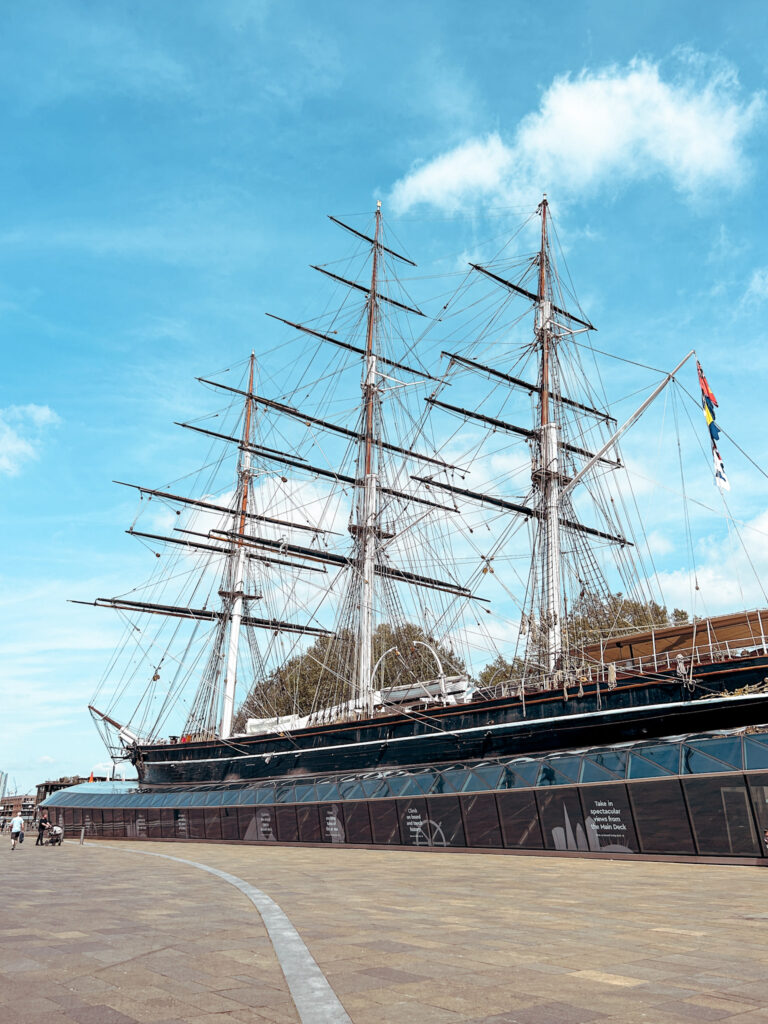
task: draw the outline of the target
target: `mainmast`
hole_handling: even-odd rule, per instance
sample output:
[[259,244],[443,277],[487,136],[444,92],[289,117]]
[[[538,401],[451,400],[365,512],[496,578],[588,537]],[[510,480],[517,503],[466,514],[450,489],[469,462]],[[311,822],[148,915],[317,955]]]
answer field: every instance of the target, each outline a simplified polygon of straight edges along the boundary
[[562,649],[562,624],[560,618],[560,568],[561,558],[559,504],[560,477],[559,462],[559,433],[557,424],[550,416],[550,363],[552,352],[552,304],[550,298],[549,269],[547,255],[547,222],[548,202],[545,194],[539,208],[542,223],[539,262],[536,326],[536,333],[541,352],[540,429],[540,457],[539,478],[542,497],[542,520],[544,531],[544,563],[545,567],[542,633],[545,639],[545,664],[550,681],[557,667]]
[[371,679],[375,558],[377,483],[374,462],[374,413],[377,394],[376,371],[376,354],[374,350],[374,335],[377,306],[376,300],[381,221],[381,201],[376,208],[371,284],[368,300],[365,364],[362,384],[363,402],[363,427],[360,441],[363,484],[358,497],[357,530],[357,559],[360,578],[360,610],[358,630],[358,655],[356,675],[355,697],[365,712],[372,713],[372,683]]
[[224,601],[231,601],[229,643],[221,713],[220,736],[225,739],[231,737],[237,675],[238,650],[242,618],[245,584],[246,546],[244,542],[246,524],[248,520],[248,502],[251,480],[251,456],[250,443],[252,408],[255,356],[251,352],[248,393],[245,404],[245,415],[242,442],[238,465],[238,484],[239,510],[235,513],[236,525],[235,534],[232,540],[232,555],[231,592],[224,597]]

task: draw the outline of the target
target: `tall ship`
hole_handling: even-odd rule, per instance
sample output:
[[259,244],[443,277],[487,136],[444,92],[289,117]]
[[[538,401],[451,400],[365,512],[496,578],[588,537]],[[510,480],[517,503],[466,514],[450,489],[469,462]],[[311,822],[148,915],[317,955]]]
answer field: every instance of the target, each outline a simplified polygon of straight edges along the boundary
[[113,757],[132,761],[143,789],[365,772],[566,751],[714,731],[761,730],[768,722],[768,610],[759,608],[714,616],[667,610],[646,564],[652,556],[619,442],[670,384],[692,394],[720,493],[729,486],[718,449],[717,402],[694,352],[680,353],[676,365],[639,390],[626,417],[613,413],[598,378],[592,325],[562,272],[547,197],[493,259],[471,263],[427,309],[411,294],[423,282],[385,230],[380,204],[369,223],[356,226],[331,218],[351,242],[346,258],[315,267],[329,282],[328,306],[311,320],[271,312],[284,334],[275,347],[226,372],[199,379],[212,398],[196,420],[179,424],[206,445],[202,469],[160,486],[126,483],[139,495],[139,509],[127,533],[146,547],[153,568],[148,580],[122,595],[84,602],[112,610],[124,622],[124,635],[98,686],[89,709]]

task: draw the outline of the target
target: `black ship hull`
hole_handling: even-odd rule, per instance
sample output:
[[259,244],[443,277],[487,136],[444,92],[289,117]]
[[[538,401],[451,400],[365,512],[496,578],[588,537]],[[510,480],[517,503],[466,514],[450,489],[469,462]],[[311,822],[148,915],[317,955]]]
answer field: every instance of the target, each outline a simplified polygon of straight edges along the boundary
[[497,757],[536,754],[716,730],[768,725],[768,693],[735,693],[763,681],[768,671],[768,657],[760,656],[735,663],[703,666],[695,673],[693,693],[674,676],[649,683],[641,678],[622,679],[613,690],[594,683],[584,684],[582,696],[538,692],[524,700],[504,698],[306,728],[287,734],[274,733],[221,740],[136,746],[130,751],[142,785],[150,787],[176,784],[225,783],[333,772],[364,772],[386,767],[413,766]]

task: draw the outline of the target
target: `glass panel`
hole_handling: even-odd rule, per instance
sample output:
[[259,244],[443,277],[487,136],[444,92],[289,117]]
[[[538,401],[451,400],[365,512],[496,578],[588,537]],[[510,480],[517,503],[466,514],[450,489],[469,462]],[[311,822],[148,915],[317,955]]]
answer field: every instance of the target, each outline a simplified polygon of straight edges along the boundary
[[369,814],[369,805],[363,801],[346,803],[343,808],[346,837],[346,842],[357,844],[369,844],[374,842]]
[[533,792],[511,792],[498,793],[497,801],[504,845],[509,848],[520,848],[541,849],[543,844],[537,808]]
[[405,795],[420,794],[422,791],[413,777],[402,775],[400,776],[392,776],[387,779],[388,790],[389,794],[394,796]]
[[450,785],[446,787],[446,783],[442,771],[437,770],[437,769],[430,773],[432,777],[432,784],[427,792],[438,795],[455,792],[454,788]]
[[465,796],[461,798],[465,821],[467,847],[502,847],[501,833],[495,795],[491,794],[477,794],[470,796]]
[[741,737],[716,737],[700,740],[687,740],[685,745],[701,751],[735,769],[739,770],[743,769]]
[[549,849],[564,850],[589,850],[577,789],[573,787],[541,792],[537,791],[536,796],[545,848]]
[[360,791],[356,798],[363,796],[371,798],[388,794],[388,789],[385,778],[377,777],[379,778],[368,779],[362,780]]
[[726,781],[711,779],[686,779],[683,783],[687,798],[699,854],[753,856],[761,853],[746,787],[742,780],[734,777]]
[[718,774],[730,771],[735,771],[735,769],[721,761],[691,747],[684,745],[682,749],[682,774]]
[[427,807],[432,844],[434,846],[464,847],[466,845],[463,824],[458,796],[443,796],[441,797],[428,797],[427,802]]
[[665,769],[668,774],[679,774],[680,756],[680,745],[676,743],[653,746],[643,746],[636,752],[641,754],[644,758]]
[[244,823],[240,817],[240,830],[242,838],[248,841],[273,842],[277,840],[275,817],[275,808],[271,806],[246,810],[247,819]]
[[757,736],[744,736],[744,745],[745,767],[752,770],[759,769],[768,769],[768,745],[763,741],[758,742]]
[[374,844],[400,845],[400,835],[398,815],[395,801],[389,800],[376,800],[369,804],[371,824]]
[[319,816],[322,841],[335,844],[342,844],[348,841],[354,842],[363,841],[370,842],[370,828],[369,823],[367,830],[368,840],[348,840],[345,828],[345,812],[350,807],[362,806],[365,812],[365,819],[367,824],[367,812],[366,805],[349,804],[342,810],[342,804],[327,804],[319,807]]
[[331,781],[322,781],[316,783],[317,800],[324,801],[338,799],[338,785],[335,779]]
[[660,777],[666,777],[669,773],[665,771],[662,767],[647,760],[633,751],[630,756],[630,763],[627,778],[632,779],[638,779]]
[[492,790],[499,788],[499,784],[503,771],[502,767],[498,764],[490,765],[478,765],[471,768],[470,775],[465,783],[464,788],[465,792]]
[[313,804],[297,807],[298,839],[304,843],[320,843],[322,839],[320,827],[320,821],[317,804]]
[[[102,812],[102,835],[107,838],[111,838],[112,834],[113,816],[113,811],[105,808]],[[160,834],[158,829],[158,839]]]
[[188,809],[187,813],[188,835],[189,839],[205,839],[205,832],[204,811],[200,808],[194,807]]
[[316,800],[315,783],[302,783],[295,786],[295,797],[297,802],[312,802]]
[[142,809],[137,809],[136,814],[136,837],[140,839],[146,838],[146,812]]
[[591,761],[608,770],[620,778],[624,778],[626,774],[628,755],[626,751],[607,751],[609,752],[591,753],[587,755]]
[[761,838],[762,851],[764,856],[768,856],[768,775],[748,775],[749,788]]
[[295,786],[291,783],[280,783],[276,785],[274,799],[275,803],[291,803],[295,802],[294,794]]
[[346,779],[338,782],[338,791],[341,799],[358,799],[365,795],[363,785],[359,779]]
[[571,756],[567,757],[548,757],[546,763],[552,766],[556,772],[567,778],[569,782],[574,782],[578,781],[579,774],[581,763],[581,757]]
[[695,850],[679,780],[670,779],[635,783],[628,787],[640,848],[645,853],[680,854],[694,854]]
[[173,810],[164,808],[159,811],[161,822],[161,831],[163,839],[170,839],[175,838],[174,815]]
[[588,846],[591,851],[634,853],[639,852],[639,847],[626,788],[622,783],[603,786],[593,785],[581,789],[580,793]]
[[126,838],[136,838],[136,812],[127,808],[122,811],[125,833]]
[[507,780],[507,788],[524,788],[536,786],[536,780],[539,774],[540,764],[539,760],[530,760],[528,761],[516,761],[507,766],[505,770],[505,778]]
[[434,787],[436,783],[442,784],[440,777],[440,773],[436,770],[430,770],[414,774],[413,778],[420,791],[425,794],[433,791]]
[[210,840],[221,839],[221,809],[218,807],[206,807],[203,811],[206,838]]
[[565,776],[554,768],[552,764],[545,762],[541,765],[539,778],[537,784],[539,786],[553,786],[570,785],[573,780]]
[[277,837],[282,842],[294,842],[298,841],[298,829],[296,815],[296,808],[293,806],[283,806],[277,805],[276,811]]
[[581,773],[579,781],[584,783],[588,783],[604,781],[615,777],[610,771],[592,761],[585,756],[582,762]]
[[256,792],[256,804],[273,804],[275,801],[275,787],[271,785],[260,788]]
[[470,775],[469,770],[463,766],[458,766],[445,769],[441,772],[443,780],[443,788],[444,792],[461,792]]
[[431,837],[425,799],[397,800],[401,836],[403,845],[418,846],[431,846]]
[[[160,813],[159,809],[154,807],[149,807],[146,812],[147,828],[147,834],[149,838],[158,839],[162,837],[162,833]],[[104,811],[105,815],[111,813]]]
[[173,811],[174,821],[174,832],[176,838],[187,839],[189,835],[187,813],[185,809],[177,809]]
[[238,829],[241,840],[256,841],[256,810],[252,807],[245,807],[241,806],[237,808]]

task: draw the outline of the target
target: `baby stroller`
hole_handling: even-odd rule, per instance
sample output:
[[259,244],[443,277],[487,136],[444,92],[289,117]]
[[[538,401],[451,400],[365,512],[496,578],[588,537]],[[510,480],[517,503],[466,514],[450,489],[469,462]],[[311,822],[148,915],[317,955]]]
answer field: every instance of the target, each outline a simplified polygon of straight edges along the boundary
[[63,829],[57,825],[53,825],[47,830],[46,837],[43,841],[44,845],[57,846],[61,845],[63,837]]

